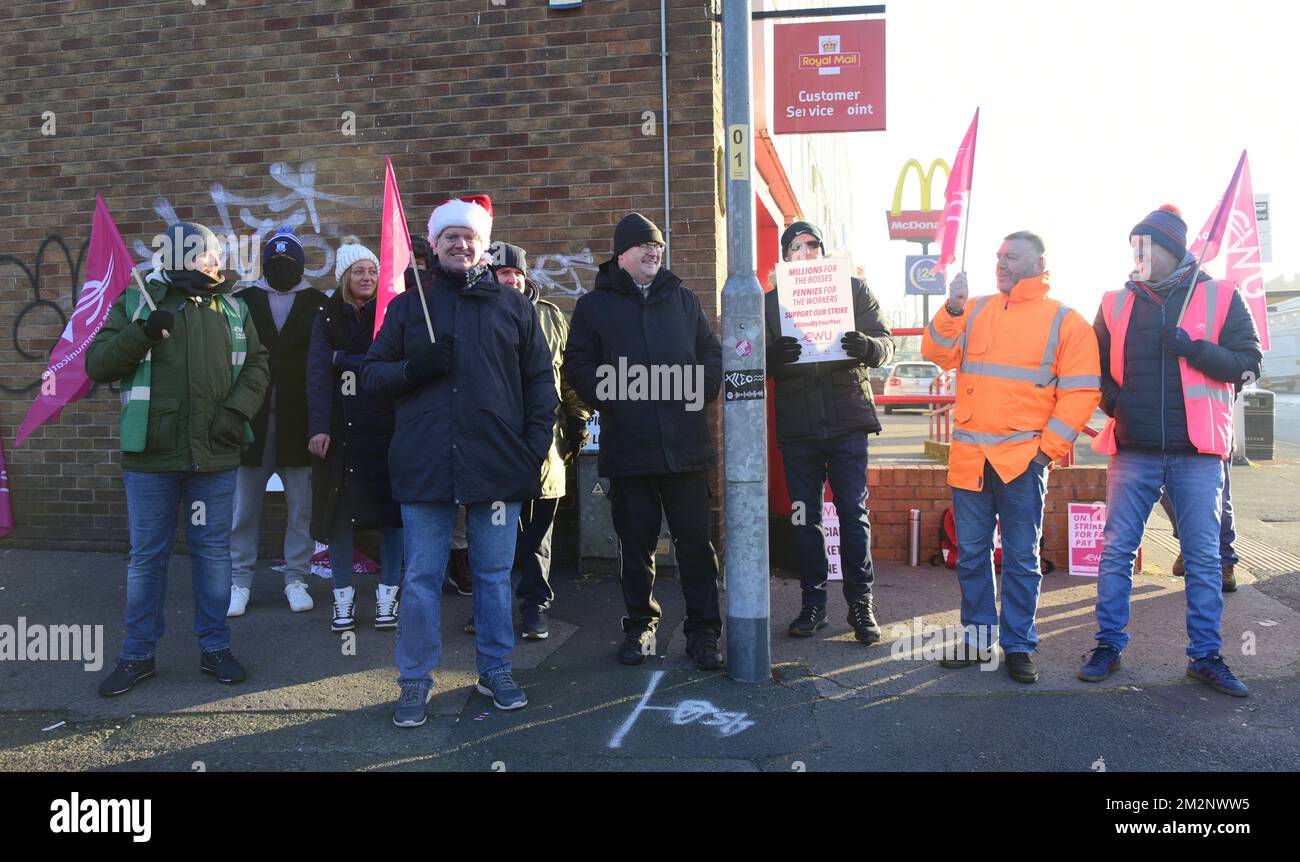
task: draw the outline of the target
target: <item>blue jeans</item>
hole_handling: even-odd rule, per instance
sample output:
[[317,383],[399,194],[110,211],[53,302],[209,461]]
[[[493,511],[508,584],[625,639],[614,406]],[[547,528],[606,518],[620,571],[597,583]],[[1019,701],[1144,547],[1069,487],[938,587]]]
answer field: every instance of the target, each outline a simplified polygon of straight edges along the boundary
[[[1240,561],[1235,549],[1236,536],[1234,511],[1232,503],[1230,478],[1231,474],[1231,460],[1223,460],[1224,479],[1221,512],[1221,525],[1219,541],[1220,556],[1222,565],[1235,565]],[[1160,503],[1171,523],[1174,539],[1180,539],[1178,525],[1173,505],[1167,493],[1162,493]]]
[[[999,642],[1005,652],[1032,652],[1038,642],[1035,618],[1042,580],[1039,555],[1048,471],[1046,466],[1031,462],[1020,476],[1005,484],[990,463],[985,463],[983,490],[978,492],[956,488],[952,490],[958,545],[957,571],[962,595],[961,623],[966,629],[966,641],[984,650]],[[994,570],[994,540],[995,518],[1000,528],[1002,548],[1002,607],[1000,628]]]
[[1224,472],[1221,459],[1213,455],[1122,450],[1110,458],[1108,473],[1108,506],[1099,576],[1096,612],[1099,627],[1096,641],[1122,651],[1130,640],[1125,630],[1129,620],[1133,567],[1146,523],[1165,486],[1174,508],[1185,565],[1185,588],[1187,607],[1188,655],[1196,659],[1221,650],[1220,624],[1223,606],[1220,552],[1220,516]]
[[[341,503],[329,544],[329,555],[334,589],[344,589],[353,585],[352,561],[354,548],[352,524],[346,503]],[[403,557],[403,530],[399,527],[380,526],[379,530],[380,538],[380,584],[387,586],[398,586],[400,579]]]
[[183,472],[156,473],[124,471],[123,478],[127,500],[131,548],[128,567],[125,618],[126,633],[120,656],[123,660],[138,661],[152,658],[165,630],[164,610],[168,565],[175,538],[178,506],[182,509],[191,556],[192,582],[195,610],[194,631],[204,652],[230,648],[230,632],[225,619],[231,595],[232,573],[230,545],[236,470],[209,473]]
[[[406,562],[406,574],[395,648],[399,684],[428,680],[441,657],[440,621],[442,588],[457,511],[456,503],[402,503]],[[473,586],[473,603],[477,648],[476,665],[480,676],[512,669],[509,657],[514,645],[511,591],[511,571],[517,535],[520,502],[509,502],[494,509],[490,502],[466,506]]]
[[804,523],[794,525],[795,548],[799,564],[803,605],[825,608],[827,604],[828,568],[822,520],[825,483],[829,480],[839,520],[841,567],[845,600],[851,603],[871,596],[874,582],[874,571],[870,551],[870,530],[867,505],[868,438],[866,432],[858,431],[825,440],[803,440],[781,444],[787,486],[792,502],[804,504]]

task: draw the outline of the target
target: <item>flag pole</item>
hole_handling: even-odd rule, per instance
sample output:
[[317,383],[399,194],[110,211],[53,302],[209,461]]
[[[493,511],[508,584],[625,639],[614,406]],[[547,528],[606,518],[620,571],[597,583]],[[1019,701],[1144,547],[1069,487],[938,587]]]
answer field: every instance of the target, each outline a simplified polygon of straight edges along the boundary
[[415,288],[420,300],[429,337],[431,343],[437,343],[431,321],[430,312],[417,271],[414,266],[414,260],[413,249],[410,248],[409,235],[407,239],[408,245],[408,252],[409,269],[412,271]]
[[963,242],[960,272],[965,272],[965,262],[970,220],[969,214],[973,197],[973,168],[971,174],[971,186],[968,192],[966,204],[964,208],[963,219]]
[[157,311],[157,306],[146,289],[140,276],[139,271],[135,266],[131,266],[131,270],[136,282],[138,288],[151,311]]

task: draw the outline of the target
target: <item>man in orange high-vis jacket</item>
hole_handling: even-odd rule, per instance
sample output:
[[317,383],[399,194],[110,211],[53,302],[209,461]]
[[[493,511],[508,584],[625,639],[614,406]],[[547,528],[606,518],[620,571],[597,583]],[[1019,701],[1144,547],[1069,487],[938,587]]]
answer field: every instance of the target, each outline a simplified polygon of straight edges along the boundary
[[[1041,582],[1039,553],[1048,471],[1052,462],[1070,452],[1081,428],[1089,421],[1100,399],[1098,346],[1086,319],[1049,296],[1042,239],[1023,230],[1006,237],[997,254],[997,294],[969,300],[965,273],[953,277],[948,303],[938,311],[922,338],[922,355],[945,369],[958,369],[948,475],[958,539],[957,570],[962,593],[961,620],[965,636],[940,663],[946,667],[963,667],[996,660],[995,646],[1000,642],[1011,678],[1026,683],[1036,682],[1039,674],[1032,655],[1038,641],[1035,620]],[[1002,611],[999,625],[993,557],[995,523],[1002,539]]]
[[1081,680],[1098,683],[1120,667],[1120,654],[1127,644],[1134,559],[1147,520],[1164,486],[1173,505],[1185,566],[1188,675],[1232,696],[1247,696],[1248,689],[1228,668],[1220,653],[1223,600],[1219,537],[1225,461],[1231,454],[1235,386],[1258,376],[1262,355],[1253,320],[1234,284],[1209,279],[1186,248],[1187,227],[1176,208],[1166,205],[1147,215],[1130,233],[1137,269],[1123,289],[1105,294],[1094,326],[1102,360],[1103,409],[1111,418],[1092,446],[1110,457],[1108,468],[1107,519],[1098,581],[1096,646],[1077,673]]

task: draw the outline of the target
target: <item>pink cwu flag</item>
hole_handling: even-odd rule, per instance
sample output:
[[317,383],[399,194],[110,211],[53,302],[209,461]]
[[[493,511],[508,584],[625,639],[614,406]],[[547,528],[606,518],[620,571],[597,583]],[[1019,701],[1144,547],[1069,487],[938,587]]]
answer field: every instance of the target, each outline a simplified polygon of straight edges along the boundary
[[46,372],[42,376],[41,388],[18,431],[15,446],[20,445],[41,424],[57,418],[64,407],[84,397],[93,385],[85,371],[85,352],[104,324],[113,304],[129,282],[134,262],[102,198],[97,194],[86,269],[86,280],[82,285],[73,311],[60,338],[51,351]]
[[1261,268],[1261,257],[1254,199],[1247,154],[1244,149],[1230,184],[1190,250],[1200,261],[1202,267],[1216,257],[1222,249],[1226,252],[1226,267],[1225,280],[1235,282],[1255,322],[1260,338],[1262,351],[1270,350],[1267,308]]
[[945,191],[945,207],[941,216],[935,240],[939,245],[940,250],[935,272],[944,274],[948,265],[956,260],[956,243],[964,221],[973,179],[973,168],[979,112],[977,107],[974,118],[961,144],[954,160]]
[[406,270],[412,265],[413,255],[407,224],[390,158],[386,158],[386,170],[382,219],[379,283],[377,293],[374,336],[378,335],[388,306],[392,299],[405,290],[404,280]]

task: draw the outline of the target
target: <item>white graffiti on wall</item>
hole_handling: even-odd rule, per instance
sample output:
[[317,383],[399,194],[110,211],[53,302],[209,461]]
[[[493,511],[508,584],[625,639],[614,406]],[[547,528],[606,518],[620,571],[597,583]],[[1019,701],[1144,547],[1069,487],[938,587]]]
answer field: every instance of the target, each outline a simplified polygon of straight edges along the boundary
[[538,284],[544,294],[571,296],[580,296],[588,291],[583,285],[580,271],[589,273],[597,271],[598,267],[589,248],[584,247],[582,251],[575,254],[540,255],[536,259],[535,265],[530,268],[529,276]]
[[721,737],[731,737],[755,725],[755,721],[748,719],[746,712],[730,712],[721,710],[708,701],[698,700],[685,700],[674,706],[651,706],[648,701],[667,671],[654,672],[645,692],[631,714],[615,733],[608,744],[609,748],[618,749],[642,713],[648,711],[668,712],[673,725],[682,726],[699,721],[702,726],[715,727]]
[[[315,189],[316,165],[308,160],[295,169],[280,161],[271,165],[270,176],[283,189],[268,194],[245,197],[227,191],[220,182],[210,186],[210,196],[220,218],[220,227],[209,225],[219,236],[254,233],[259,237],[269,235],[286,224],[296,229],[305,248],[318,248],[324,253],[324,263],[318,267],[306,269],[305,275],[312,278],[333,274],[335,244],[328,241],[342,236],[336,225],[322,225],[316,204],[321,201],[357,208],[378,209],[378,200],[371,198],[328,194]],[[180,220],[168,199],[161,196],[154,200],[155,211],[168,226]],[[257,260],[241,260],[233,268],[238,271],[241,281],[252,281],[258,268]],[[148,261],[153,257],[153,250],[139,240],[134,245],[135,253]],[[312,234],[302,229],[310,221]]]

